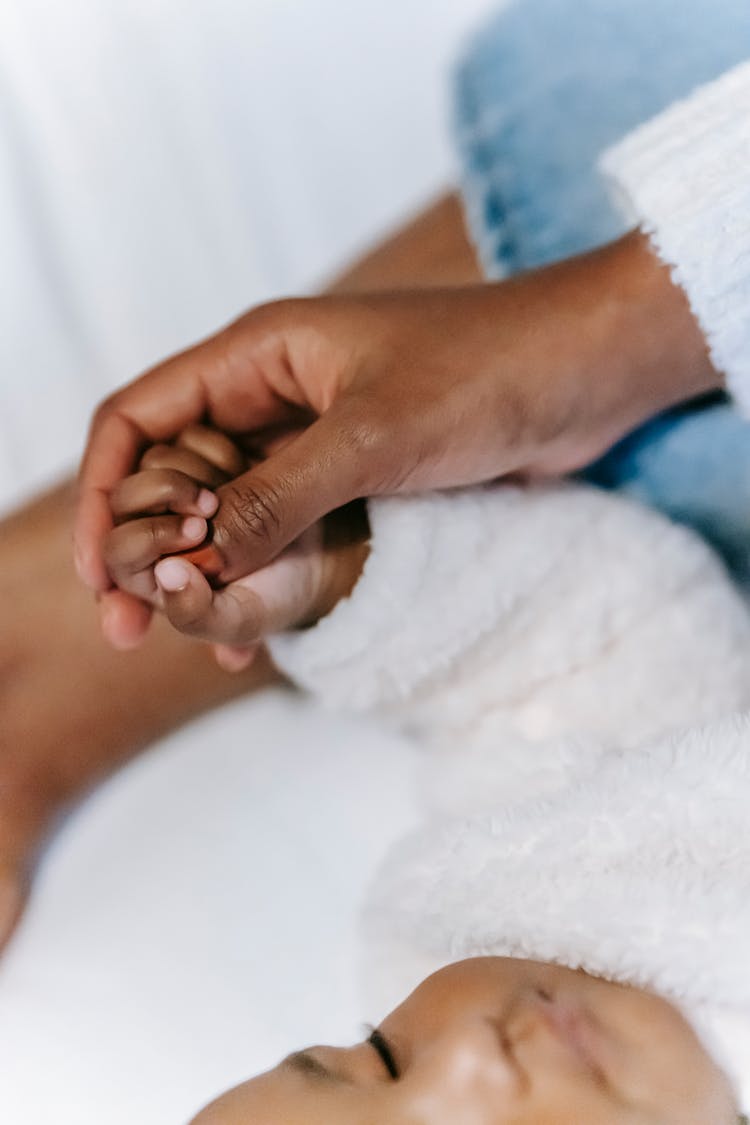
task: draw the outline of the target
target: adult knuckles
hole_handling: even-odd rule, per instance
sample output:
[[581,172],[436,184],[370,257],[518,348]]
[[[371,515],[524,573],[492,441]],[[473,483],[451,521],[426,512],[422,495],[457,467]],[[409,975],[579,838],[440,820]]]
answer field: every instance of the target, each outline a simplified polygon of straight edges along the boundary
[[276,487],[264,482],[224,486],[221,493],[221,506],[213,521],[214,542],[221,554],[231,563],[233,558],[249,545],[269,549],[277,543],[283,527],[284,500]]
[[343,502],[380,490],[383,475],[398,454],[399,444],[395,437],[400,422],[392,410],[385,408],[379,403],[370,404],[355,402],[336,419],[335,438],[341,463],[347,467],[350,495],[342,498]]
[[249,310],[215,336],[212,342],[213,361],[217,369],[224,372],[224,381],[232,378],[237,366],[238,357],[243,361],[249,351],[267,336],[282,333],[291,325],[297,325],[304,312],[312,305],[314,299],[290,297],[276,300],[259,305]]
[[338,439],[345,450],[360,454],[380,450],[390,434],[394,420],[377,404],[370,405],[358,399],[347,408],[342,408],[336,421]]

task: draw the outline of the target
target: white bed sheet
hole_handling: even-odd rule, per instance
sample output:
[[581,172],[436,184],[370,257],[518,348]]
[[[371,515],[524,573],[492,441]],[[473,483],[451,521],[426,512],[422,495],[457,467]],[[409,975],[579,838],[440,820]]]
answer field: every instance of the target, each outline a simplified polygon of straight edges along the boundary
[[[446,126],[448,67],[462,36],[491,0],[65,0],[0,0],[0,508],[63,470],[77,455],[90,408],[107,390],[160,356],[197,338],[253,302],[308,287],[454,177]],[[352,1037],[362,1013],[355,997],[356,913],[363,886],[383,847],[410,822],[409,750],[394,737],[332,718],[281,693],[270,693],[200,722],[167,742],[97,792],[60,832],[43,863],[31,908],[0,970],[0,1120],[18,1125],[181,1125],[202,1101],[303,1041]]]
[[95,794],[65,825],[43,863],[31,909],[0,970],[0,1120],[18,1125],[182,1125],[203,1101],[305,1043],[355,1041],[364,1020],[377,1020],[383,1013],[362,1011],[359,999],[356,918],[364,887],[385,846],[413,823],[409,778],[413,751],[405,742],[364,725],[332,718],[278,690],[208,718],[161,745]]
[[92,405],[106,392],[160,357],[201,337],[252,304],[285,293],[306,290],[455,177],[448,127],[449,69],[466,31],[492,0],[132,0],[0,0],[0,506],[76,458]]

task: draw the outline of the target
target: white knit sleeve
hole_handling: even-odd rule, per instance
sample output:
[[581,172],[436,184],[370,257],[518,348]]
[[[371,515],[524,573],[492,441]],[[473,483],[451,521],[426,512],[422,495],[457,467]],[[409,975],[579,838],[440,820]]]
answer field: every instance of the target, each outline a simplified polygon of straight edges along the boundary
[[750,412],[750,63],[744,63],[646,123],[604,154],[600,167],[612,182],[625,213],[648,233],[659,256],[672,267],[674,279],[684,289],[708,343],[714,364],[727,376],[728,385],[746,412]]

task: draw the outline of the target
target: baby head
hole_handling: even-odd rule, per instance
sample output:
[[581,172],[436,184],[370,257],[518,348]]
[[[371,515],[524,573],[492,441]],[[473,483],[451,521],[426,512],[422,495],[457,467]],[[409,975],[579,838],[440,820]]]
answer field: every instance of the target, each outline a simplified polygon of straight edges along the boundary
[[550,964],[497,957],[481,957],[453,964],[429,977],[361,1044],[345,1049],[318,1047],[289,1056],[278,1067],[232,1090],[197,1116],[192,1125],[401,1125],[655,1125],[735,1125],[740,1120],[730,1084],[681,1014],[669,1003],[653,994]]

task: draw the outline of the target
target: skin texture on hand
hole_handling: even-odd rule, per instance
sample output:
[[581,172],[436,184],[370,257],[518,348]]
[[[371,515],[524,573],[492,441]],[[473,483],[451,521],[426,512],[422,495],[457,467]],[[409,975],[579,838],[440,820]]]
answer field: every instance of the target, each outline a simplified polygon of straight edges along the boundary
[[[150,608],[163,608],[163,600],[154,575],[154,566],[162,557],[181,553],[194,560],[211,549],[203,544],[209,532],[208,519],[215,514],[219,504],[214,488],[247,470],[249,462],[242,450],[224,434],[204,426],[194,425],[183,431],[172,444],[158,444],[145,449],[135,473],[119,483],[110,495],[110,508],[115,525],[105,538],[104,551],[107,568],[122,600],[131,597],[141,603],[144,622],[148,620]],[[117,596],[108,598],[109,615],[103,622],[106,636],[111,623],[111,607]],[[131,647],[116,631],[111,638],[117,647]]]
[[220,664],[232,671],[248,666],[264,636],[317,621],[352,589],[367,555],[368,526],[363,504],[348,505],[307,530],[267,566],[224,587],[216,582],[222,559],[208,538],[209,520],[220,504],[211,488],[248,468],[248,457],[225,434],[204,426],[192,426],[179,435],[174,445],[155,445],[144,452],[136,473],[118,484],[109,498],[116,525],[106,537],[104,552],[108,570],[120,595],[139,598],[148,614],[149,607],[162,612],[179,632],[214,643]]
[[556,475],[581,467],[655,412],[707,390],[719,382],[686,301],[641,235],[634,234],[598,251],[500,284],[366,296],[284,301],[260,307],[203,344],[162,364],[110,398],[95,416],[83,465],[76,529],[77,567],[90,586],[105,592],[112,582],[101,547],[111,525],[110,495],[148,444],[168,442],[184,427],[204,418],[272,455],[220,489],[212,543],[224,562],[220,579],[227,583],[261,568],[320,517],[356,497],[469,484],[506,475]]

